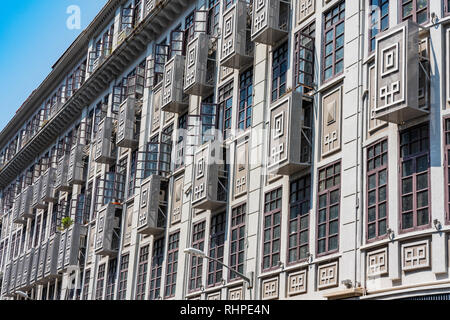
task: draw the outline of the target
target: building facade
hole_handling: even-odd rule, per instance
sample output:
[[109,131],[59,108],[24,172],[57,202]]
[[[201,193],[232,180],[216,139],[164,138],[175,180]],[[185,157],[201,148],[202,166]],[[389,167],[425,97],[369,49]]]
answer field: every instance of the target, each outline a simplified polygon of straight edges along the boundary
[[[441,0],[222,0],[110,0],[54,66],[50,74],[25,102],[0,134],[0,265],[1,299],[23,299],[24,293],[36,300],[283,299],[444,299],[450,297],[449,259],[450,205],[450,79],[450,2]],[[248,278],[250,282],[214,261],[184,252],[189,248],[200,250]]]

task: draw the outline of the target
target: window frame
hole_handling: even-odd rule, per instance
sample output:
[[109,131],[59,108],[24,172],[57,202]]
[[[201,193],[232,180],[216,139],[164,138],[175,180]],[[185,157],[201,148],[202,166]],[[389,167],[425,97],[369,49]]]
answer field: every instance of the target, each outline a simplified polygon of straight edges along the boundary
[[[448,131],[446,128],[446,122],[449,121],[450,123],[450,115],[446,115],[448,116],[443,117],[443,132],[444,136],[443,139],[444,161],[444,183],[445,205],[446,203],[445,211],[446,213],[445,224],[448,225],[450,224],[450,186],[450,181],[449,177],[450,171],[450,128]],[[447,143],[447,134],[449,138]]]
[[99,265],[97,271],[97,277],[95,295],[95,300],[103,300],[103,296],[105,284],[106,267],[106,263],[102,263],[104,264]]
[[[302,87],[303,89],[303,93],[309,93],[315,89],[312,87],[308,87],[306,84],[307,81],[303,80],[304,84],[300,82],[300,75],[302,74],[311,76],[312,84],[316,83],[315,82],[315,66],[316,60],[315,55],[315,51],[316,21],[314,20],[308,24],[303,27],[294,34],[294,62],[293,64],[294,70],[293,74],[294,78],[293,82],[296,89]],[[312,50],[309,48],[303,45],[302,39],[303,37],[310,38],[313,46]],[[309,73],[301,69],[302,64],[305,65],[309,63],[313,64],[312,65],[312,73]],[[312,52],[312,61],[308,61],[305,53],[302,57],[301,51],[308,51]]]
[[84,275],[83,289],[83,293],[82,300],[89,300],[89,291],[90,279],[91,271],[90,269],[86,269]]
[[[398,15],[399,23],[401,23],[407,20],[408,20],[410,16],[412,21],[417,23],[417,12],[418,14],[417,7],[417,0],[405,0],[412,3],[413,5],[412,11],[411,15],[408,16],[408,18],[403,17],[403,9],[404,5],[403,0],[398,0]],[[427,0],[427,4],[426,9],[422,9],[419,11],[421,11],[425,10],[426,12],[427,20],[420,24],[421,25],[425,25],[429,23],[430,21],[430,2],[431,1]]]
[[[398,225],[400,234],[422,230],[430,228],[431,224],[432,209],[431,194],[431,173],[430,169],[431,165],[430,156],[430,125],[429,121],[426,121],[408,128],[399,132],[398,142],[399,148],[399,173],[398,180],[399,178],[398,193],[399,198],[398,205]],[[402,148],[401,137],[403,133],[421,128],[423,127],[428,127],[427,130],[428,149],[425,151],[421,150],[412,154],[402,157]],[[427,174],[428,204],[426,207],[428,211],[428,223],[418,226],[417,223],[417,211],[421,210],[425,207],[421,207],[421,209],[417,209],[417,194],[423,192],[424,189],[417,190],[417,177],[425,173]],[[411,211],[413,215],[413,227],[405,229],[403,227],[403,217],[404,213],[402,208],[403,204],[403,196],[412,195],[412,209],[406,211]],[[417,160],[425,155],[427,156],[428,162],[428,167],[426,171],[416,172]],[[403,176],[403,163],[408,161],[412,161],[414,165],[413,175]],[[403,187],[402,180],[412,178],[412,191],[404,194],[402,188]],[[419,139],[420,143],[423,139],[422,137]],[[409,141],[407,145],[411,145]]]
[[136,280],[136,285],[135,300],[145,300],[146,290],[146,286],[148,270],[149,253],[150,245],[146,245],[141,247],[139,251],[139,258],[137,267]]
[[[342,67],[342,71],[337,73],[336,72],[336,66],[341,60],[344,64],[345,55],[345,0],[342,0],[334,5],[328,10],[324,12],[322,16],[323,20],[323,25],[322,30],[324,39],[322,42],[322,54],[321,65],[322,84],[329,82],[344,73],[344,65]],[[343,54],[342,58],[337,61],[336,58],[336,28],[342,23],[344,24],[344,28],[342,36],[344,37],[342,46]],[[326,15],[333,11],[336,8],[341,6],[343,3],[344,7],[343,13],[344,17],[339,19],[328,28],[326,26]],[[332,58],[332,62],[331,66],[332,70],[332,74],[329,78],[325,78],[325,73],[327,68],[325,68],[326,64],[326,59],[331,55],[326,55],[326,46],[331,43],[333,44],[333,49],[331,54]],[[326,33],[332,30],[333,32],[333,38],[331,42],[327,43],[326,40]],[[339,10],[338,15],[340,16],[341,12]]]
[[[309,254],[310,250],[310,230],[311,210],[312,180],[310,174],[306,174],[290,182],[289,193],[289,208],[287,240],[286,257],[287,265],[294,265],[308,260],[308,256],[301,258],[300,253],[301,248],[306,246]],[[297,222],[297,227],[295,231],[296,239],[296,245],[291,248],[290,242],[290,238],[293,234],[291,232],[291,223]],[[302,191],[305,195],[303,199],[293,202],[292,199],[293,194],[297,194]],[[301,234],[307,231],[307,240],[306,244],[301,244]],[[298,215],[293,219],[291,215],[291,210],[295,207],[297,207],[299,211]],[[290,260],[290,251],[296,250],[297,259],[293,261]],[[307,227],[302,229],[301,221],[305,216],[308,220]],[[300,181],[303,181],[303,188],[297,188],[294,192],[292,185],[296,183],[297,187]],[[302,206],[306,202],[308,209],[305,215],[301,213]]]
[[[221,86],[218,90],[218,102],[217,104],[218,108],[220,128],[222,135],[223,140],[226,140],[232,128],[233,106],[234,80],[232,80]],[[228,102],[231,102],[229,106]]]
[[[150,271],[149,292],[148,300],[156,300],[161,299],[162,279],[163,266],[164,260],[165,238],[164,237],[154,240],[153,244],[152,253],[152,258]],[[158,296],[155,295],[158,294]]]
[[[385,220],[387,229],[389,225],[389,155],[388,151],[389,145],[388,137],[384,137],[377,140],[366,148],[366,182],[365,195],[366,199],[365,210],[365,216],[366,220],[365,227],[365,238],[367,243],[378,241],[387,238],[388,233],[380,235],[379,230],[379,225],[380,221]],[[371,224],[375,224],[375,232],[376,236],[372,238],[369,237],[369,193],[374,191],[376,194],[376,199],[374,205],[371,205],[370,207],[375,207],[375,220],[370,223]],[[382,218],[379,217],[379,207],[380,203],[379,198],[379,189],[384,186],[386,189],[386,199],[380,202],[384,202],[386,206],[386,216]],[[380,172],[386,171],[386,183],[380,187],[379,180]],[[376,184],[375,188],[369,189],[369,177],[374,175],[376,178]],[[381,162],[384,162],[383,158],[386,153],[386,162],[377,167],[375,167],[376,158],[380,156]],[[377,155],[375,154],[375,150],[378,145],[381,145],[381,153]],[[373,147],[374,153],[373,157],[369,158],[369,149]],[[374,160],[374,168],[369,170],[369,162]],[[383,144],[386,143],[387,147],[386,151],[383,151]]]
[[115,284],[115,280],[117,269],[117,262],[118,262],[117,258],[114,258],[109,260],[108,265],[107,281],[106,286],[105,300],[114,300]]
[[[191,255],[189,261],[190,259],[189,268],[189,274],[188,291],[189,293],[196,292],[202,289],[203,285],[202,283],[203,277],[203,259],[195,256]],[[205,247],[206,233],[206,219],[204,219],[194,223],[192,227],[192,247],[199,250],[204,251]],[[195,282],[193,287],[192,281]],[[193,274],[194,270],[195,272],[194,277]]]
[[[168,241],[166,259],[166,269],[164,291],[164,298],[171,298],[175,296],[178,262],[179,251],[180,233],[180,229],[169,234]],[[169,276],[171,281],[169,283]],[[169,269],[171,271],[169,274]],[[169,259],[172,257],[172,260]]]
[[[282,186],[279,187],[265,193],[264,196],[264,216],[262,228],[262,251],[261,272],[268,272],[279,268],[279,263],[281,260],[281,246],[282,234],[281,230],[282,226],[282,208],[283,190]],[[264,247],[266,243],[270,243],[270,254],[264,254]],[[274,242],[278,240],[279,242],[279,248],[278,252],[273,252]],[[275,227],[280,227],[280,234],[278,238],[274,238]],[[266,217],[270,217],[271,221],[271,226],[266,228],[265,224]],[[270,240],[266,242],[264,238],[266,231],[270,231]],[[264,265],[264,261],[267,256],[269,259],[269,267],[265,268]],[[272,203],[275,203],[275,209],[267,211],[266,206],[270,207]],[[274,255],[278,254],[278,263],[274,266]],[[274,193],[275,193],[275,198],[267,201],[267,197]],[[275,224],[275,215],[279,213],[279,220],[278,224]],[[281,207],[277,207],[277,203],[279,201]],[[280,192],[279,197],[276,193]]]
[[[272,51],[271,77],[271,90],[270,92],[271,96],[270,100],[273,104],[275,102],[285,95],[287,91],[287,75],[289,67],[289,59],[290,55],[289,51],[290,49],[289,44],[289,40],[287,40]],[[284,63],[287,67],[282,72]],[[274,82],[276,82],[276,86],[274,86]],[[275,70],[280,69],[279,72]],[[284,81],[282,80],[284,76]]]
[[[368,17],[369,28],[368,33],[368,48],[369,54],[374,52],[375,48],[375,44],[373,48],[372,45],[372,40],[374,40],[378,34],[385,31],[389,29],[390,25],[389,20],[389,10],[390,0],[377,0],[375,1],[380,1],[383,3],[376,5],[375,5],[371,3],[375,0],[369,0]],[[386,29],[382,29],[381,26],[381,21],[385,18],[387,18],[388,23]],[[378,16],[375,23],[372,23],[372,20],[373,14],[377,12],[377,10],[380,14],[379,18]],[[387,14],[383,16],[382,13],[382,7],[387,4],[388,7]],[[379,26],[378,31],[375,35],[373,35],[373,31],[376,26]],[[375,10],[372,10],[371,7],[375,6],[379,9]]]
[[117,296],[117,300],[126,300],[127,284],[128,277],[129,259],[129,253],[128,253],[121,255],[120,264],[120,268],[118,281]]
[[[245,266],[245,256],[246,252],[245,247],[245,243],[247,239],[246,233],[247,231],[246,225],[247,211],[247,203],[243,202],[233,207],[231,211],[230,229],[229,242],[230,249],[229,250],[229,264],[230,268],[236,271],[243,273]],[[236,273],[229,270],[228,275],[228,281],[231,282],[236,281],[240,279],[236,274]],[[242,263],[239,262],[239,256],[241,253],[244,257]],[[237,236],[235,241],[233,239],[233,232],[236,231]],[[240,241],[243,241],[243,248],[241,251],[239,245]],[[243,228],[244,237],[240,237],[240,233]],[[233,243],[236,243],[235,250],[233,250]],[[236,256],[235,263],[233,263],[233,256]],[[240,272],[239,269],[242,265],[242,269]]]
[[[237,114],[237,129],[244,131],[252,127],[253,111],[253,97],[254,89],[253,84],[254,70],[253,66],[245,70],[239,74],[239,100]],[[243,120],[241,120],[241,116],[243,113]],[[245,95],[245,99],[243,99],[243,94]],[[249,105],[249,98],[251,102]],[[249,93],[249,89],[252,91]],[[241,129],[241,123],[243,126]]]
[[[219,261],[224,262],[225,250],[225,240],[227,221],[226,212],[224,211],[217,214],[211,216],[210,230],[209,237],[209,246],[208,250],[209,256]],[[214,287],[221,284],[224,280],[224,269],[222,265],[214,261],[208,261],[207,276],[207,287],[209,288]],[[210,275],[213,279],[214,282],[210,283]],[[213,243],[215,244],[213,247]]]
[[[341,183],[342,185],[342,161],[340,159],[319,168],[317,180],[318,180],[317,198],[316,223],[316,256],[319,257],[328,255],[339,252],[340,242],[340,220],[342,200]],[[330,236],[329,229],[330,223],[337,220],[337,248],[329,250],[329,240],[334,234]],[[327,189],[325,181],[331,178],[326,176],[326,170],[333,166],[333,173],[332,177],[334,182],[337,175],[334,168],[338,165],[340,166],[339,175],[339,184],[335,184]],[[326,204],[326,217],[325,222],[320,223],[319,215],[322,208],[320,206],[320,196],[326,195],[327,199]],[[336,191],[337,189],[339,193],[339,200],[338,204],[331,204],[331,193]],[[330,218],[330,207],[338,206],[338,214],[336,218],[331,220]],[[325,237],[319,238],[319,227],[324,224],[326,225]],[[325,250],[319,253],[319,241],[323,240],[325,238]],[[325,170],[325,180],[320,179],[320,172]],[[325,189],[320,192],[320,185],[322,181],[325,183]]]

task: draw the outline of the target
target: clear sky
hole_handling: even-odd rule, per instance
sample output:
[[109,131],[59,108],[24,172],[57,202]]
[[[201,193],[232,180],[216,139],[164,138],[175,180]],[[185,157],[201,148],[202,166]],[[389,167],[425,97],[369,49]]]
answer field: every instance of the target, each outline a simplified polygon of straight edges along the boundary
[[[53,65],[77,37],[89,24],[108,0],[23,0],[21,1],[2,1],[2,7],[0,11],[0,131],[2,130],[21,105],[49,74]],[[68,7],[74,5],[79,6],[81,14],[81,29],[69,29],[66,24],[71,15],[67,13]]]

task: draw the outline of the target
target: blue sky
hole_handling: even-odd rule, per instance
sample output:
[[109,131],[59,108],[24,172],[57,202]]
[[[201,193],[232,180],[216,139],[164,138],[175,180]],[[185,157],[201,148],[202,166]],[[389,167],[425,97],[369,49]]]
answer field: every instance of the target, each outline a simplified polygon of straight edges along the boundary
[[[33,90],[37,88],[50,72],[54,64],[76,38],[89,24],[108,0],[24,0],[20,1],[2,1],[2,7],[0,13],[0,132]],[[67,27],[66,23],[70,16],[66,11],[70,5],[77,5],[81,10],[81,28],[72,30]]]

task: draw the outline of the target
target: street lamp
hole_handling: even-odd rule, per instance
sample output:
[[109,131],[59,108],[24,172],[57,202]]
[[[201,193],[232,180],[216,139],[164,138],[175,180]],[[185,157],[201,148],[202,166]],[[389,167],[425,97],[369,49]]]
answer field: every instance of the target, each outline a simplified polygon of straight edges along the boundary
[[249,278],[243,274],[235,270],[216,259],[208,256],[202,251],[198,249],[194,248],[186,248],[183,253],[190,255],[195,256],[201,259],[205,258],[209,260],[213,261],[221,265],[237,275],[248,283],[248,287],[250,290],[253,286],[253,280]]

